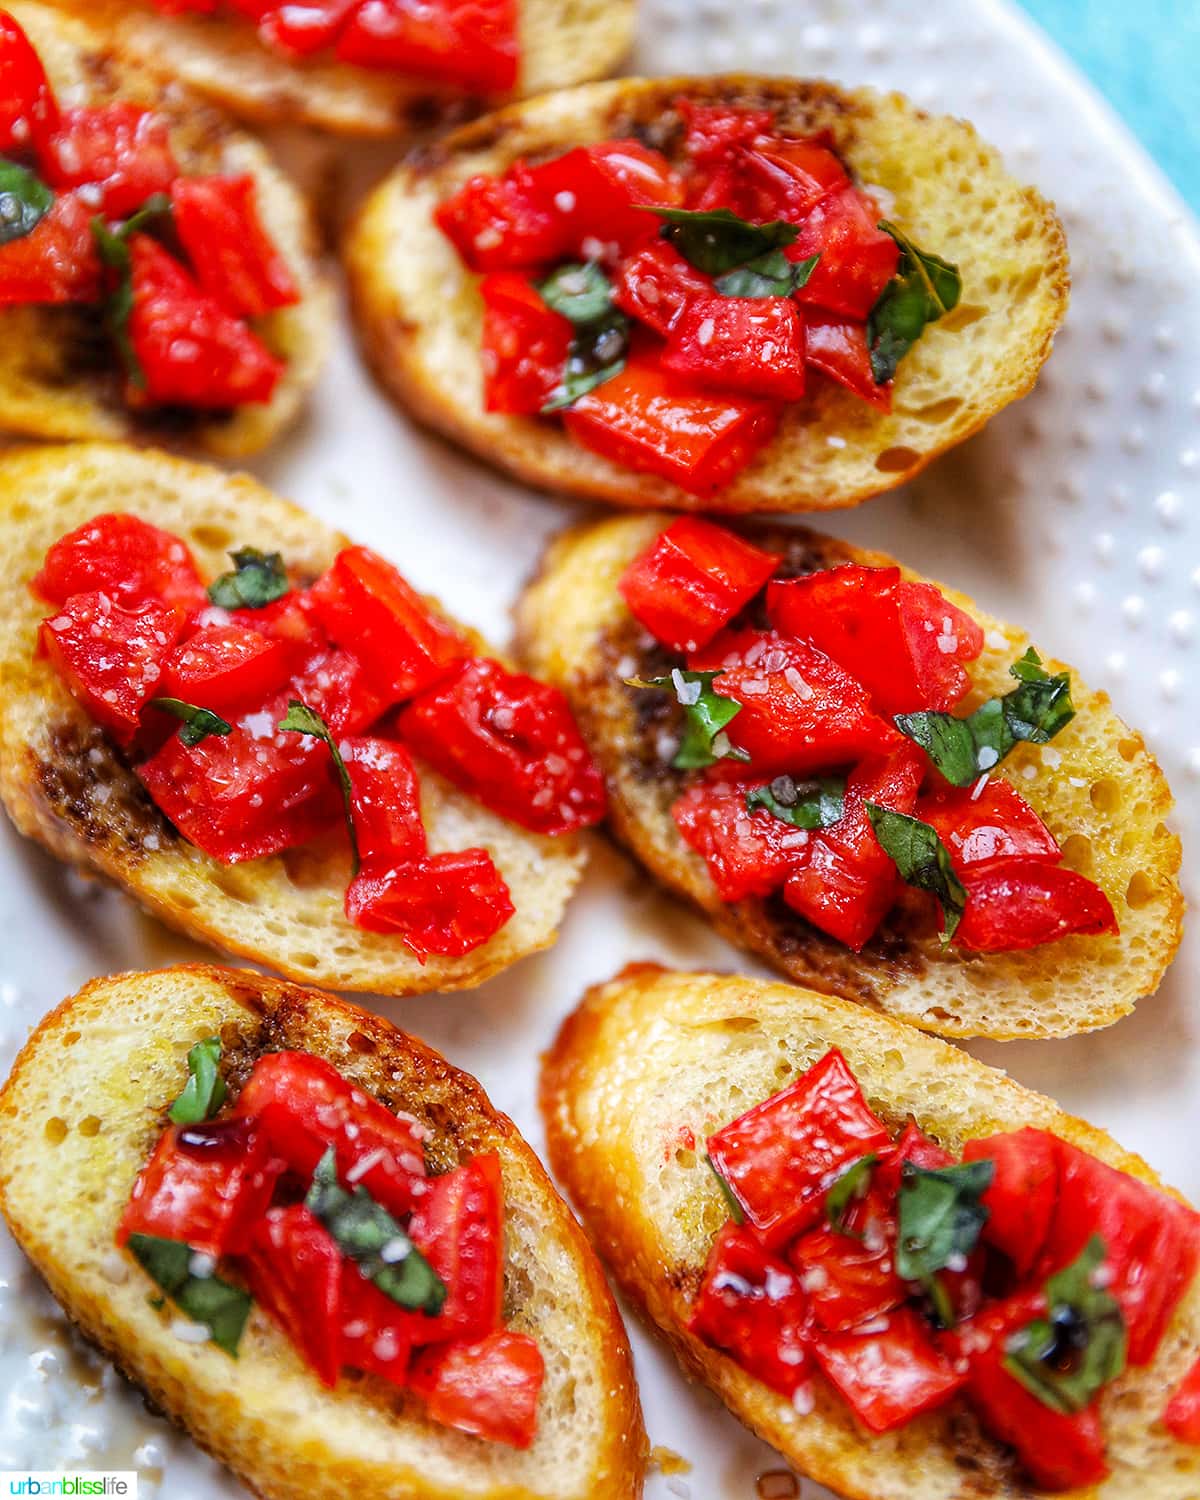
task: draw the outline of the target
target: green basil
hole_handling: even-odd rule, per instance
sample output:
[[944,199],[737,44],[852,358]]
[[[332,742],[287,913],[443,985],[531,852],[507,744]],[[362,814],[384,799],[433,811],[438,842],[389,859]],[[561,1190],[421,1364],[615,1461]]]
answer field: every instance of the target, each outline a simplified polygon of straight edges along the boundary
[[794,242],[800,233],[797,227],[781,220],[761,225],[752,224],[725,208],[710,210],[653,207],[648,209],[665,220],[662,233],[688,262],[706,274],[717,275],[727,272]]
[[602,268],[593,262],[562,265],[535,287],[548,306],[574,324],[575,332],[568,353],[562,381],[541,409],[543,414],[555,413],[572,405],[582,396],[623,371],[629,346],[630,326],[627,316],[612,304],[612,285]]
[[988,1159],[934,1169],[924,1169],[906,1161],[902,1169],[898,1209],[898,1229],[895,1262],[897,1274],[903,1279],[921,1284],[929,1295],[942,1326],[951,1327],[955,1323],[951,1302],[938,1278],[938,1273],[966,1260],[974,1250],[989,1214],[980,1201],[994,1180],[995,1164]]
[[1008,670],[1020,684],[1002,697],[991,699],[963,719],[939,711],[921,711],[895,716],[896,727],[925,750],[941,774],[955,786],[965,787],[1000,763],[1020,741],[1046,744],[1075,716],[1069,672],[1047,673],[1033,647]]
[[225,736],[232,732],[232,725],[214,712],[208,709],[189,704],[179,699],[165,696],[152,699],[150,706],[175,716],[182,721],[179,738],[188,748],[194,748],[210,735]]
[[293,732],[318,738],[326,744],[331,754],[341,789],[352,854],[352,868],[355,875],[359,872],[361,862],[354,819],[351,781],[341,752],[331,732],[320,715],[301,701],[293,699],[289,701],[288,711],[276,726],[280,731]]
[[1076,1260],[1045,1283],[1047,1313],[1010,1335],[1005,1346],[1004,1366],[1029,1392],[1049,1408],[1066,1416],[1080,1412],[1090,1404],[1101,1389],[1122,1374],[1126,1364],[1127,1330],[1119,1303],[1108,1291],[1096,1285],[1096,1276],[1107,1256],[1106,1246],[1100,1236],[1093,1236]]
[[716,290],[725,297],[749,298],[787,297],[805,286],[820,258],[819,253],[799,262],[791,262],[781,250],[775,249],[718,278],[715,283]]
[[220,1038],[214,1035],[197,1043],[188,1051],[187,1062],[189,1073],[188,1082],[169,1110],[169,1118],[173,1123],[181,1125],[201,1123],[218,1113],[226,1097],[227,1087],[218,1070],[222,1049]]
[[733,1222],[740,1226],[745,1222],[745,1215],[741,1205],[728,1182],[712,1160],[710,1156],[706,1154],[704,1160],[712,1172],[715,1179],[729,1210]]
[[360,1273],[400,1307],[434,1316],[441,1311],[447,1296],[447,1287],[396,1220],[359,1185],[349,1192],[338,1181],[334,1149],[330,1147],[319,1162],[305,1204],[329,1233],[344,1255],[354,1261]]
[[541,282],[534,284],[542,299],[550,308],[578,326],[593,324],[608,316],[612,306],[612,286],[603,269],[595,262],[563,264]]
[[893,861],[901,877],[907,884],[931,892],[940,902],[945,920],[944,941],[948,942],[953,936],[966,906],[966,892],[953,868],[949,853],[936,831],[922,820],[867,802],[866,810],[879,844]]
[[42,180],[29,170],[9,160],[0,158],[0,246],[30,235],[55,203],[55,194]]
[[769,784],[753,789],[746,794],[746,807],[752,812],[760,808],[767,810],[775,817],[799,829],[814,830],[833,825],[843,817],[846,780],[842,777],[823,777],[797,780],[786,774],[773,779]]
[[878,227],[893,238],[901,250],[897,271],[878,298],[868,318],[867,336],[875,383],[884,384],[893,378],[900,361],[918,339],[928,324],[937,320],[957,305],[962,292],[962,278],[956,266],[936,256],[920,250],[892,223],[883,220]]
[[132,262],[129,246],[131,235],[142,231],[154,220],[171,211],[171,203],[167,194],[159,193],[149,197],[139,210],[113,231],[101,215],[91,218],[91,229],[100,259],[116,276],[116,284],[106,302],[104,312],[106,323],[130,382],[139,390],[146,389],[146,377],[129,338],[128,325],[133,308]]
[[879,1159],[878,1153],[869,1153],[856,1161],[841,1174],[828,1189],[825,1202],[825,1212],[828,1223],[835,1231],[850,1238],[860,1239],[863,1237],[847,1227],[846,1218],[852,1206],[866,1196],[870,1187],[873,1170]]
[[199,1277],[191,1272],[195,1252],[185,1243],[147,1235],[130,1234],[128,1248],[142,1267],[191,1321],[208,1328],[210,1341],[236,1359],[240,1340],[253,1303],[248,1293],[214,1275]]
[[712,691],[712,683],[720,671],[700,672],[676,668],[667,676],[646,680],[635,678],[627,679],[627,685],[637,688],[675,691],[677,701],[684,708],[684,733],[671,765],[681,770],[703,768],[722,759],[749,760],[747,753],[731,745],[725,730],[741,710],[742,704]]
[[213,604],[226,609],[261,609],[283,597],[291,590],[281,554],[277,552],[265,553],[252,547],[244,547],[230,553],[235,568],[218,577],[208,588],[208,597]]

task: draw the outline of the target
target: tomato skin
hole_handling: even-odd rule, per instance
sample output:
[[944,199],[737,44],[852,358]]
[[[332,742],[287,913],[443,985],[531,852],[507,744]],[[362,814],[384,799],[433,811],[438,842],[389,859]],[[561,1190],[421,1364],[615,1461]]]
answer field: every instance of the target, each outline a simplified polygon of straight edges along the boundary
[[888,1312],[905,1301],[909,1292],[893,1269],[894,1246],[877,1221],[877,1232],[883,1243],[866,1242],[824,1225],[811,1229],[788,1246],[787,1258],[799,1275],[817,1324],[827,1332],[844,1332]]
[[520,66],[516,0],[442,0],[434,7],[415,0],[366,0],[350,16],[336,43],[335,54],[340,61],[371,69],[388,69],[483,94],[506,93],[516,86]]
[[[269,47],[293,57],[304,57],[333,46],[342,27],[361,0],[306,0],[279,5],[278,0],[234,0],[234,7],[256,22],[260,40]],[[202,7],[209,0],[201,0]]]
[[815,1333],[814,1352],[816,1362],[865,1428],[873,1434],[887,1433],[903,1426],[922,1413],[946,1404],[963,1386],[967,1376],[956,1372],[936,1347],[918,1313],[910,1307],[901,1307],[882,1316],[888,1327],[868,1332]]
[[1119,930],[1113,908],[1104,892],[1084,877],[1065,868],[1031,858],[1006,858],[963,869],[959,876],[967,893],[967,904],[953,941],[976,952],[1020,951],[1075,933],[1087,935],[1116,934]]
[[529,1449],[536,1435],[538,1402],[545,1371],[544,1361],[536,1341],[526,1334],[502,1330],[474,1343],[454,1343],[438,1347],[419,1356],[412,1366],[409,1384],[425,1400],[428,1416],[437,1423],[519,1449]]
[[459,957],[486,943],[511,917],[515,910],[507,885],[487,849],[477,848],[437,854],[400,866],[375,863],[365,865],[348,887],[345,898],[345,912],[351,921],[369,931],[396,933],[422,964],[430,954]]
[[101,591],[124,607],[149,602],[173,605],[182,616],[207,604],[207,596],[192,554],[180,538],[128,513],[102,513],[57,540],[47,552],[43,566],[30,585],[35,593],[59,606],[74,594]]
[[59,195],[51,208],[30,234],[0,246],[0,307],[33,304],[40,305],[89,304],[99,301],[103,283],[103,271],[91,227],[92,211],[73,193]]
[[137,1179],[118,1228],[117,1245],[124,1245],[132,1233],[185,1242],[194,1250],[215,1257],[241,1254],[249,1248],[252,1232],[268,1208],[283,1162],[271,1156],[265,1136],[249,1121],[222,1120],[190,1126],[172,1126],[165,1130]]
[[547,306],[532,284],[522,275],[510,272],[487,275],[479,287],[484,305],[482,349],[485,411],[530,415],[539,414],[561,385],[574,332],[569,320]]
[[800,400],[805,392],[805,327],[790,297],[743,298],[714,295],[689,301],[672,327],[662,359],[663,368],[703,386],[787,402]]
[[130,217],[152,194],[168,192],[179,171],[170,147],[168,124],[164,118],[140,106],[122,100],[103,106],[62,109],[59,127],[48,140],[39,160],[46,182],[57,191],[85,189],[98,196],[91,209],[113,220]]
[[796,1275],[784,1262],[769,1254],[748,1230],[728,1223],[715,1239],[687,1329],[710,1345],[728,1352],[742,1368],[788,1399],[808,1382],[810,1322],[807,1304]]
[[249,1251],[242,1264],[252,1297],[271,1314],[325,1387],[335,1387],[341,1365],[343,1312],[341,1294],[343,1255],[332,1238],[306,1206],[300,1205],[270,1209],[258,1225]]
[[796,1081],[708,1138],[708,1153],[741,1205],[748,1224],[769,1249],[783,1244],[819,1220],[826,1189],[833,1177],[864,1155],[887,1148],[891,1141],[885,1126],[868,1107],[860,1086],[836,1047]]
[[558,205],[567,221],[570,247],[585,258],[613,261],[622,253],[658,235],[662,221],[647,209],[652,206],[682,206],[685,195],[685,183],[662,154],[632,139],[615,139],[577,148],[531,169],[536,191],[543,200]]
[[[759,143],[757,149],[746,149],[736,158],[735,169],[739,179],[737,193],[748,216],[757,223],[779,219],[803,225],[826,196],[847,193],[858,199],[838,158],[829,150],[816,143],[776,139]],[[808,255],[795,255],[795,259],[805,259]]]
[[340,1320],[339,1364],[376,1375],[399,1387],[406,1386],[411,1353],[407,1322],[414,1317],[361,1275],[356,1265],[348,1259],[343,1259],[340,1289]]
[[742,147],[752,145],[758,137],[768,135],[773,125],[773,112],[766,110],[751,110],[724,105],[700,104],[683,95],[673,101],[686,126],[684,149],[698,168],[711,168],[723,164]]
[[819,371],[883,412],[890,412],[892,407],[893,382],[876,383],[870,358],[865,324],[814,308],[804,308],[805,340],[805,359],[810,367]]
[[451,240],[468,269],[482,273],[530,270],[564,258],[572,249],[567,216],[539,191],[533,171],[520,159],[501,177],[480,174],[469,179],[456,193],[441,202],[433,215],[439,228]]
[[1019,1279],[1027,1278],[1041,1255],[1055,1214],[1059,1182],[1059,1140],[1047,1132],[1028,1127],[1021,1130],[966,1142],[962,1155],[963,1161],[990,1160],[995,1164],[995,1179],[981,1201],[990,1214],[983,1230],[983,1240],[1008,1256]]
[[254,178],[248,174],[236,177],[181,177],[172,184],[171,197],[175,226],[201,288],[233,315],[254,318],[299,302],[299,293],[287,262],[263,227],[257,208],[257,190]]
[[714,768],[689,786],[673,804],[672,815],[683,841],[704,859],[710,876],[722,900],[728,902],[767,896],[780,887],[809,858],[809,837],[764,809],[748,810],[746,803],[747,792],[762,784],[761,778],[731,778]]
[[9,153],[31,150],[39,159],[45,150],[46,144],[59,125],[59,110],[40,58],[21,27],[8,12],[0,12],[0,152]]
[[788,258],[798,262],[819,253],[820,257],[805,286],[795,294],[804,305],[813,305],[864,322],[890,279],[895,275],[900,257],[899,245],[876,225],[877,214],[870,213],[862,195],[848,182],[827,192],[808,212],[797,240],[785,250]]
[[500,1158],[495,1152],[476,1155],[455,1170],[427,1181],[425,1193],[418,1198],[408,1233],[448,1288],[447,1300],[435,1318],[413,1313],[405,1328],[414,1345],[483,1338],[501,1326],[503,1279],[503,1234],[504,1208]]
[[165,663],[162,679],[162,693],[222,713],[258,704],[287,684],[297,649],[286,640],[271,638],[236,625],[202,627],[177,646]]
[[935,829],[945,844],[957,871],[992,860],[1014,857],[1057,863],[1063,855],[1058,843],[1037,814],[1011,783],[993,776],[976,795],[975,788],[944,788],[920,800],[916,815]]
[[662,644],[672,651],[691,653],[706,645],[763,587],[779,565],[779,557],[758,548],[729,529],[695,517],[681,517],[666,528],[628,565],[617,586],[634,617]]
[[698,298],[713,297],[713,281],[694,268],[665,240],[655,238],[621,261],[613,280],[613,300],[616,306],[666,338],[689,306]]
[[1197,1360],[1173,1393],[1166,1408],[1164,1419],[1167,1429],[1178,1441],[1192,1445],[1200,1445],[1200,1360]]
[[423,858],[426,853],[426,832],[421,818],[419,785],[412,759],[405,747],[394,741],[371,737],[344,740],[340,747],[350,780],[354,823],[360,857],[365,861],[400,863]]
[[539,834],[561,834],[593,825],[602,819],[606,805],[604,785],[561,691],[526,675],[511,673],[494,660],[475,658],[462,663],[450,677],[417,696],[397,717],[398,732],[414,751],[448,779],[495,812]]
[[376,721],[388,706],[388,697],[380,692],[357,656],[348,651],[317,646],[307,657],[294,679],[291,687],[270,703],[265,710],[275,722],[282,718],[293,699],[302,701],[318,713],[335,736],[358,734]]

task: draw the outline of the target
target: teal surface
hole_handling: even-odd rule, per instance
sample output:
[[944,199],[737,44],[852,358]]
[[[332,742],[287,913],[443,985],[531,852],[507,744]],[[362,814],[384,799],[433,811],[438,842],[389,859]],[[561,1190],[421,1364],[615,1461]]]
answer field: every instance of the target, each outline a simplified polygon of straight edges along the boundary
[[1200,212],[1200,0],[1021,0],[1025,8],[1093,81],[1192,205]]

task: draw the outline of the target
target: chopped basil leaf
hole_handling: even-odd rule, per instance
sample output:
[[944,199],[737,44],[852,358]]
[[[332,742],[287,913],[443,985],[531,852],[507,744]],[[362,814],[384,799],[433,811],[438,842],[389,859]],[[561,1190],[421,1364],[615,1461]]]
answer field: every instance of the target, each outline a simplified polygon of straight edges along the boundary
[[186,1085],[169,1110],[169,1119],[176,1124],[196,1124],[211,1118],[220,1110],[227,1093],[226,1085],[218,1070],[222,1049],[220,1037],[214,1036],[200,1041],[189,1050],[187,1061],[190,1076]]
[[575,325],[586,325],[595,323],[607,316],[612,306],[612,288],[609,279],[601,267],[594,262],[564,264],[544,280],[536,284],[536,288],[545,303],[554,311],[565,317]]
[[1109,1292],[1095,1282],[1108,1253],[1101,1237],[1094,1235],[1074,1262],[1045,1282],[1047,1313],[1008,1337],[1003,1365],[1029,1392],[1049,1408],[1066,1416],[1085,1410],[1101,1389],[1122,1374],[1126,1364],[1127,1330],[1119,1304]]
[[870,1187],[872,1172],[879,1159],[877,1153],[869,1153],[856,1161],[841,1174],[828,1189],[825,1202],[825,1210],[828,1223],[835,1231],[848,1237],[858,1239],[863,1237],[846,1226],[846,1217],[851,1207],[865,1196]]
[[325,1227],[342,1252],[355,1263],[360,1273],[400,1307],[434,1316],[440,1311],[447,1297],[447,1287],[396,1220],[359,1185],[349,1192],[338,1183],[335,1152],[331,1146],[320,1160],[304,1204]]
[[823,777],[797,780],[787,775],[780,775],[768,784],[749,791],[746,796],[747,810],[765,809],[777,818],[799,829],[814,830],[830,826],[840,820],[844,811],[845,777]]
[[805,286],[820,258],[819,253],[799,262],[790,262],[782,250],[775,249],[720,277],[715,282],[716,290],[725,297],[749,298],[786,297]]
[[867,335],[873,374],[877,384],[884,384],[894,377],[900,360],[920,337],[925,327],[955,307],[961,295],[962,279],[956,266],[934,255],[921,251],[892,223],[883,220],[878,227],[894,239],[902,251],[895,274],[881,293],[869,315]]
[[347,825],[351,847],[353,872],[356,876],[360,867],[360,856],[354,819],[351,781],[340,750],[325,722],[315,711],[299,700],[291,699],[286,714],[277,725],[279,730],[313,736],[322,740],[330,751],[341,788]]
[[646,680],[634,678],[626,680],[628,685],[637,688],[671,690],[684,710],[684,733],[671,765],[680,770],[703,768],[722,759],[749,760],[747,753],[729,744],[726,728],[741,710],[742,704],[712,691],[712,683],[720,671],[700,672],[675,668],[668,676]]
[[629,344],[629,318],[612,304],[612,285],[601,267],[593,262],[565,264],[536,286],[545,303],[572,323],[575,329],[561,382],[541,409],[544,415],[572,406],[580,397],[623,371]]
[[[558,388],[541,409],[542,414],[550,414],[571,407],[580,397],[618,375],[625,368],[625,352],[628,348],[626,333],[620,332],[621,357],[606,364],[597,364],[596,345],[585,347],[577,340],[572,344],[563,378]],[[611,332],[618,332],[614,329],[605,331],[605,337]]]
[[213,604],[226,609],[261,609],[289,593],[290,585],[281,555],[277,552],[265,553],[255,548],[245,547],[229,553],[235,565],[233,570],[221,575],[208,588],[208,597]]
[[214,1275],[199,1277],[192,1274],[193,1250],[185,1243],[147,1235],[130,1234],[128,1248],[143,1268],[190,1320],[207,1327],[211,1341],[232,1357],[236,1358],[240,1339],[253,1304],[248,1293]]
[[28,169],[6,159],[0,159],[0,246],[25,237],[33,231],[55,203],[55,194],[44,182]]
[[953,936],[965,908],[966,892],[953,868],[949,853],[936,831],[922,820],[867,802],[866,810],[879,844],[894,862],[902,879],[908,884],[931,892],[940,902],[945,920],[944,941],[948,942]]
[[706,1154],[704,1159],[715,1177],[718,1186],[727,1204],[731,1217],[735,1224],[742,1225],[745,1220],[744,1212],[729,1183],[717,1168],[710,1156]]
[[146,378],[128,335],[128,322],[133,309],[132,263],[129,246],[131,236],[147,227],[150,221],[171,211],[171,202],[167,194],[159,193],[149,197],[139,210],[113,231],[101,215],[91,218],[91,230],[102,262],[117,275],[117,281],[105,304],[105,319],[131,384],[140,390],[146,389]]
[[211,710],[186,703],[182,700],[165,696],[152,699],[150,706],[173,715],[183,721],[179,733],[180,740],[190,748],[194,748],[210,735],[226,736],[232,732],[232,725]]
[[709,211],[674,208],[650,207],[649,211],[666,220],[661,233],[690,263],[706,274],[720,275],[794,242],[800,232],[796,226],[780,220],[761,225],[752,224],[725,208]]
[[1069,673],[1047,674],[1033,647],[1009,669],[1020,685],[1002,697],[991,699],[964,719],[939,711],[921,711],[895,716],[896,727],[925,750],[940,773],[955,786],[965,787],[1000,763],[1020,741],[1047,743],[1075,716]]
[[976,1245],[989,1215],[980,1200],[993,1181],[996,1165],[988,1159],[927,1170],[905,1161],[901,1174],[895,1266],[900,1278],[921,1284],[931,1297],[940,1322],[947,1328],[955,1322],[950,1299],[937,1279],[939,1271],[962,1269]]

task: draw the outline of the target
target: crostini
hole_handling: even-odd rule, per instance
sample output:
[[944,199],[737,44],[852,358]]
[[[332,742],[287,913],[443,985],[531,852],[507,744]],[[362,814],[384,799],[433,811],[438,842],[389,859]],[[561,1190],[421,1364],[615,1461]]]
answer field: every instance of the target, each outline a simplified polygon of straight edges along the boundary
[[478,1082],[388,1023],[331,996],[246,972],[197,965],[95,981],[49,1014],[25,1045],[0,1096],[0,1213],[69,1316],[151,1400],[266,1500],[386,1500],[631,1500],[640,1493],[645,1443],[626,1335],[602,1274],[576,1222],[511,1122],[493,1109]]
[[103,29],[122,49],[165,71],[244,117],[267,124],[305,124],[352,136],[383,137],[459,120],[490,102],[602,77],[614,70],[632,43],[635,0],[426,0],[418,7],[405,0],[320,0],[302,5],[269,0],[51,0]]
[[855,1500],[1008,1500],[1060,1492],[1086,1500],[1181,1500],[1199,1485],[1200,1217],[1108,1136],[948,1044],[812,991],[736,977],[668,972],[645,964],[589,991],[546,1057],[541,1087],[551,1163],[621,1288],[665,1334],[682,1364],[802,1472]]
[[1023,631],[992,618],[961,594],[921,580],[886,557],[800,528],[719,525],[701,518],[654,515],[580,526],[556,540],[518,607],[519,641],[530,669],[564,689],[607,780],[613,833],[665,886],[700,906],[721,933],[802,983],[864,1003],[941,1035],[1002,1037],[1065,1035],[1110,1024],[1155,989],[1181,937],[1180,843],[1164,824],[1173,804],[1165,779],[1141,738],[1060,662],[1042,660]]
[[0,14],[0,66],[5,82],[0,134],[5,212],[0,242],[0,429],[33,437],[64,439],[162,438],[185,440],[222,457],[246,455],[264,448],[295,418],[319,371],[332,328],[332,291],[321,269],[307,205],[257,141],[232,127],[227,117],[121,52],[89,27],[46,5],[20,2]]
[[66,861],[110,877],[161,920],[189,935],[297,978],[392,994],[472,986],[552,940],[585,858],[575,832],[603,817],[604,788],[560,692],[509,669],[413,589],[387,560],[342,538],[252,481],[163,455],[103,444],[22,452],[0,462],[0,522],[6,538],[0,623],[0,797],[17,827]]
[[1065,237],[1049,204],[1005,174],[998,155],[960,121],[926,116],[900,98],[826,84],[739,76],[706,79],[622,80],[555,93],[478,120],[415,155],[371,195],[344,246],[361,341],[381,381],[412,415],[528,483],[624,506],[774,512],[848,507],[906,480],[1033,385],[1068,305]]

